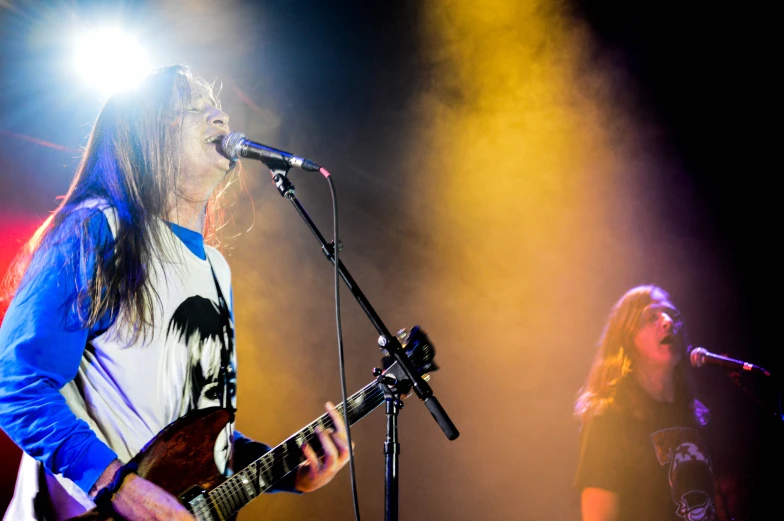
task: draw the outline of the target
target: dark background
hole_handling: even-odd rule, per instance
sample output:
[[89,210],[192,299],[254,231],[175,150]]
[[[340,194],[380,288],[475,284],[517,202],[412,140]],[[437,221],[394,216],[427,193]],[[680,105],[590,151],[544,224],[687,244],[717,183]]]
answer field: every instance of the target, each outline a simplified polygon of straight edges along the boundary
[[[480,27],[489,15],[479,3],[469,10],[463,2],[371,2],[284,0],[263,2],[228,2],[218,10],[205,2],[149,4],[142,2],[0,3],[0,169],[0,267],[5,268],[18,245],[37,226],[65,190],[101,99],[75,87],[59,52],[66,42],[46,27],[108,13],[147,27],[146,40],[170,61],[186,61],[203,74],[224,79],[223,99],[235,127],[274,146],[295,151],[331,166],[338,189],[347,265],[392,330],[421,321],[430,331],[444,369],[433,378],[434,388],[463,435],[450,445],[414,398],[401,416],[403,447],[401,507],[405,519],[577,519],[577,493],[569,487],[577,452],[577,429],[570,417],[571,402],[588,369],[595,340],[610,304],[630,286],[652,280],[669,290],[686,315],[692,339],[709,350],[762,365],[780,375],[780,234],[777,145],[779,102],[772,8],[699,2],[645,1],[524,2],[496,17],[489,35],[526,30],[532,16],[554,21],[553,34],[582,34],[575,79],[601,72],[602,84],[574,81],[574,91],[605,100],[598,105],[611,135],[639,134],[627,181],[636,188],[606,194],[607,225],[585,224],[585,241],[594,240],[599,268],[587,271],[573,251],[558,261],[564,270],[549,299],[540,292],[541,334],[475,318],[512,315],[531,306],[527,291],[506,299],[503,285],[483,284],[479,269],[440,279],[440,269],[486,248],[503,257],[501,245],[537,223],[509,224],[496,239],[493,229],[463,228],[448,215],[487,211],[446,204],[447,172],[438,170],[441,152],[431,134],[417,132],[425,118],[417,102],[426,93],[449,111],[472,105],[471,89],[461,87],[427,30],[438,20],[475,18]],[[260,175],[258,165],[246,166],[256,207],[255,227],[229,249],[238,302],[238,335],[248,377],[240,386],[241,404],[263,397],[262,413],[240,415],[240,427],[271,443],[318,415],[323,400],[338,398],[336,357],[332,348],[334,333],[330,272],[304,226]],[[779,386],[743,376],[737,386],[722,369],[708,367],[693,371],[701,399],[710,407],[717,468],[734,476],[740,494],[737,518],[768,519],[777,511],[782,481],[781,421],[775,416]],[[305,498],[273,497],[242,516],[265,518],[350,518],[352,511],[346,471],[338,484]],[[361,460],[360,500],[365,519],[383,515],[382,412],[355,429]],[[344,292],[344,314],[352,389],[364,384],[375,361],[373,329]],[[292,176],[304,203],[331,234],[329,192],[319,179]],[[11,496],[19,451],[2,437],[0,506]],[[502,183],[509,174],[490,152],[473,170],[486,183]],[[584,186],[603,183],[603,173],[588,168],[576,178]],[[525,286],[527,274],[521,269],[503,284]],[[601,241],[623,227],[629,243]],[[242,351],[242,332],[248,330],[245,345],[276,346]],[[246,230],[249,221],[238,211],[236,230]],[[505,12],[504,2],[490,2],[486,10]],[[628,210],[615,220],[610,209]],[[498,270],[495,260],[477,263]],[[262,300],[251,290],[264,289]]]

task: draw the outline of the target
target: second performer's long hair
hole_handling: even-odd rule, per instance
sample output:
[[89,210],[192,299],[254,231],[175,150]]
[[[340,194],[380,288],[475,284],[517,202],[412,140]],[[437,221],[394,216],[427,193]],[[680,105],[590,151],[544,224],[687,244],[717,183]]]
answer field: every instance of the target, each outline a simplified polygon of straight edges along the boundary
[[[650,285],[641,285],[628,290],[614,305],[610,312],[602,334],[598,343],[597,350],[585,385],[581,388],[575,405],[574,414],[584,424],[593,416],[600,413],[616,401],[619,385],[635,368],[636,351],[634,347],[634,338],[640,326],[643,310],[655,300],[665,299],[670,300],[668,293],[658,286]],[[700,424],[706,421],[707,410],[695,399],[688,373],[688,353],[689,345],[684,325],[680,322],[675,328],[676,343],[682,348],[682,355],[675,368],[676,401],[682,403],[691,408]],[[634,414],[641,416],[645,415],[645,410],[634,410]]]
[[[211,85],[193,73],[187,66],[178,65],[157,70],[131,92],[114,95],[106,102],[96,120],[78,168],[67,193],[57,208],[39,228],[17,257],[6,275],[3,298],[9,299],[28,281],[50,269],[64,270],[74,281],[72,295],[65,304],[77,316],[80,327],[91,328],[108,312],[113,318],[122,312],[126,321],[135,327],[132,341],[147,333],[153,321],[152,308],[158,294],[148,284],[150,267],[165,254],[161,229],[156,220],[167,219],[177,209],[171,207],[179,173],[179,151],[183,112],[190,106],[192,95],[205,95],[217,108],[220,104]],[[103,200],[116,211],[117,227],[112,250],[106,251],[108,244],[94,244],[87,227],[98,209],[83,207],[87,200]],[[205,237],[211,239],[221,224],[219,205],[220,189],[216,189],[207,205]],[[91,271],[86,260],[96,259]]]

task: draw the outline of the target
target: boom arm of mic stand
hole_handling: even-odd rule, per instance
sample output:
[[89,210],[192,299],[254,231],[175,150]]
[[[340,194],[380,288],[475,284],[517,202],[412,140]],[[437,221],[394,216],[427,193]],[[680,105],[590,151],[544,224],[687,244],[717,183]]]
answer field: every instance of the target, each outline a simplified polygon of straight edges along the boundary
[[[414,390],[417,395],[424,403],[437,423],[449,440],[454,440],[459,436],[459,432],[433,393],[432,389],[417,372],[406,355],[397,338],[391,334],[361,290],[341,261],[338,261],[338,270],[342,279],[372,323],[380,335],[379,345],[384,338],[383,346],[404,370],[411,382]],[[286,174],[287,170],[272,169],[273,179],[276,187],[281,195],[289,200],[307,225],[320,244],[323,252],[333,265],[335,261],[333,249],[335,245],[327,242],[296,197],[293,185]]]

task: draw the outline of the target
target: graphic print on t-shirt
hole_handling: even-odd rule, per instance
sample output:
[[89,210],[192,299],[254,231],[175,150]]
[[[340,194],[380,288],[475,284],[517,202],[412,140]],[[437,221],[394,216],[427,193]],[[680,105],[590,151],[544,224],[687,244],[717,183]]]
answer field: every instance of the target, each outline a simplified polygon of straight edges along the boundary
[[668,474],[672,497],[678,516],[688,521],[712,521],[716,520],[713,492],[713,471],[706,447],[698,430],[693,428],[670,428],[654,432],[651,437],[658,461],[662,465],[670,465]]
[[[222,298],[219,305],[206,298],[196,295],[188,298],[179,305],[169,323],[167,331],[167,340],[173,338],[186,345],[188,356],[188,365],[183,388],[182,403],[190,410],[225,405],[224,395],[227,395],[230,408],[236,407],[236,383],[233,339],[234,333],[231,315]],[[225,473],[229,462],[233,425],[229,424],[219,436],[215,446],[215,464],[221,472]],[[227,390],[221,384],[220,371],[222,359],[227,362]]]

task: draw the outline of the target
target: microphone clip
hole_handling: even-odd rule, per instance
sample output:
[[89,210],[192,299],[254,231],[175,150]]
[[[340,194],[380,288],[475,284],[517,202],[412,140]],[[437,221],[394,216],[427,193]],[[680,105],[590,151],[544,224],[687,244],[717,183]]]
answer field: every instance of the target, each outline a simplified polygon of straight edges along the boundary
[[273,182],[282,197],[289,197],[294,195],[294,187],[287,175],[288,169],[276,168],[270,168]]

